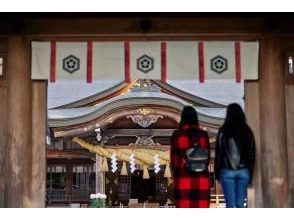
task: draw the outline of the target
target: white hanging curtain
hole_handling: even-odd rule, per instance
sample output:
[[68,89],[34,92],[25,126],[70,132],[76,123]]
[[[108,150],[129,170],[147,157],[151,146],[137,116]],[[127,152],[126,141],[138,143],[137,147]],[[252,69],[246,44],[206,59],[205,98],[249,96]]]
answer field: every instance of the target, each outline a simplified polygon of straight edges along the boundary
[[236,42],[232,41],[218,42],[210,41],[206,42],[190,41],[169,41],[163,42],[159,41],[143,42],[135,41],[133,42],[32,42],[32,79],[44,79],[53,82],[63,79],[67,79],[84,80],[90,83],[94,80],[124,80],[127,82],[140,78],[158,79],[165,83],[168,80],[198,80],[203,83],[207,79],[236,79],[236,83],[245,79],[258,80],[258,64],[259,42]]

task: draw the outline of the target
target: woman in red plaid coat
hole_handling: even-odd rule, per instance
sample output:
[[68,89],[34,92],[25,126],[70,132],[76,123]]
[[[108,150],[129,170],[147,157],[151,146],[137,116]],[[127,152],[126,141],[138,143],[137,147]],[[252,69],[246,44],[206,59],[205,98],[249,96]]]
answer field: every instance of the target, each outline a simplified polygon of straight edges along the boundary
[[196,112],[194,108],[190,106],[186,106],[183,110],[180,124],[179,129],[174,132],[171,138],[170,154],[171,162],[171,166],[173,174],[173,184],[175,204],[177,208],[209,208],[210,202],[210,180],[208,171],[197,173],[191,173],[186,170],[184,166],[186,159],[186,150],[197,140],[200,146],[200,147],[207,148],[210,154],[210,147],[208,135],[206,131],[202,130],[199,126],[198,117]]

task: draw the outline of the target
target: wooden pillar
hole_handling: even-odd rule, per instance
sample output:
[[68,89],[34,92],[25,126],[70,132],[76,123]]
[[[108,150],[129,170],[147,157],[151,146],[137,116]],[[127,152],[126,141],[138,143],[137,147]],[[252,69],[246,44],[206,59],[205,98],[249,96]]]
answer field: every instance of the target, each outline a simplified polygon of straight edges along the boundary
[[96,155],[96,165],[95,163],[96,169],[96,193],[105,193],[105,187],[104,174],[102,170],[103,161],[103,157],[97,154]]
[[8,45],[7,74],[8,86],[7,97],[8,102],[7,121],[8,129],[7,142],[7,146],[10,152],[7,158],[9,162],[9,169],[6,170],[5,176],[8,180],[7,191],[7,207],[31,207],[31,192],[32,176],[31,177],[32,166],[32,103],[31,105],[32,96],[30,66],[30,43],[23,37],[17,36],[19,37],[10,37]]
[[291,204],[292,209],[294,206],[294,171],[293,173],[294,167],[294,159],[293,161],[294,155],[294,135],[293,137],[294,131],[294,103],[293,99],[294,95],[294,85],[286,85],[286,109],[287,129],[287,138],[288,158],[288,171],[289,185],[289,189]]
[[6,188],[8,183],[6,176],[5,176],[7,172],[8,166],[8,162],[7,158],[9,154],[9,149],[7,146],[7,90],[6,67],[6,56],[2,56],[7,54],[8,43],[7,39],[2,38],[1,40],[0,38],[0,57],[4,57],[3,70],[1,74],[0,75],[0,208],[8,207],[7,206],[7,192]]
[[41,208],[45,207],[45,203],[46,189],[45,190],[46,182],[46,149],[45,136],[46,132],[46,128],[47,102],[47,85],[46,81],[34,81],[32,85],[33,92],[32,99],[32,152],[32,181],[31,185],[32,189],[32,207],[37,208]]
[[261,208],[263,204],[262,199],[262,195],[261,172],[261,163],[260,140],[260,128],[259,101],[259,87],[258,82],[252,81],[245,81],[245,107],[245,111],[247,122],[254,134],[255,141],[256,145],[256,160],[254,172],[253,176],[252,185],[248,189],[247,199],[249,208]]
[[281,37],[267,35],[263,37],[260,41],[259,95],[260,105],[260,136],[261,152],[260,157],[262,178],[263,198],[263,207],[289,207],[288,181],[287,160],[286,118],[285,105],[285,94],[284,79],[285,81],[282,44]]
[[7,88],[4,86],[0,86],[0,208],[8,207],[7,206],[7,190],[6,188],[8,183],[6,178],[8,166],[8,160],[7,160],[9,153],[9,149],[6,144],[7,138]]
[[73,176],[74,174],[73,169],[74,167],[72,162],[71,159],[69,159],[67,160],[66,171],[66,192],[67,198],[66,198],[68,201],[70,205],[72,202],[73,192],[72,188],[73,190]]

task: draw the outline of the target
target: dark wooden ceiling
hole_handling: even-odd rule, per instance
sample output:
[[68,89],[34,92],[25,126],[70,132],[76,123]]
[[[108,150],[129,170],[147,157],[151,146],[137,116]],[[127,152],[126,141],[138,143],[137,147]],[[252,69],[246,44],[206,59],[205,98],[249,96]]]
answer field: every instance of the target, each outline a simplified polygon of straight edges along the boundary
[[266,33],[294,34],[293,24],[294,22],[294,13],[243,13],[239,12],[223,13],[218,12],[208,13],[202,13],[198,12],[192,13],[159,13],[119,12],[107,13],[103,12],[89,13],[81,13],[75,12],[59,13],[55,12],[49,13],[44,13],[36,12],[34,13],[0,13],[0,35],[4,36],[19,35],[25,35],[33,37],[72,36],[101,36],[105,35],[110,36],[138,34],[178,34],[182,35],[185,34],[228,35],[226,36],[245,34],[258,35]]
[[180,12],[9,12],[11,13],[5,12],[7,13],[0,13],[0,19],[27,19],[50,18],[136,18],[169,17],[233,17],[245,17],[266,18],[294,18],[294,13],[285,13],[263,12],[184,12],[186,13]]
[[59,19],[66,18],[68,19],[73,18],[145,18],[173,17],[171,18],[180,17],[211,17],[209,18],[218,17],[224,17],[239,18],[243,17],[260,18],[294,18],[294,13],[283,13],[265,12],[267,13],[261,12],[184,12],[186,13],[180,12],[17,12],[19,13],[13,12],[8,13],[0,13],[0,19],[36,19],[40,18],[42,19],[51,18],[55,18]]

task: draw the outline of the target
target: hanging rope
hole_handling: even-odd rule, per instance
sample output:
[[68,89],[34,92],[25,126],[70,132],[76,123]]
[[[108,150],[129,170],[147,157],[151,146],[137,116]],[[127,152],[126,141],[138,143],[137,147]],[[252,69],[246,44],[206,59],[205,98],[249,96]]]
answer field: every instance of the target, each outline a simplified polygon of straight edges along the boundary
[[143,174],[143,179],[149,179],[150,178],[149,174],[148,167],[147,165],[144,165]]
[[126,162],[124,160],[123,163],[120,175],[127,176],[128,174],[126,166]]
[[107,162],[107,158],[105,157],[103,158],[103,162],[102,171],[104,172],[108,172],[109,170],[108,163]]
[[166,165],[164,176],[165,177],[172,177],[170,167],[168,162]]
[[[100,155],[107,158],[110,158],[113,153],[114,153],[118,154],[116,156],[118,160],[122,161],[129,162],[129,157],[132,153],[133,152],[134,154],[135,163],[138,165],[153,165],[154,163],[154,158],[155,153],[154,149],[136,149],[132,152],[132,149],[120,149],[119,150],[118,145],[116,149],[103,148],[100,146],[95,146],[90,144],[79,138],[75,137],[73,141],[92,152]],[[169,151],[157,151],[159,156],[160,161],[160,165],[165,165],[170,162],[170,160]]]

